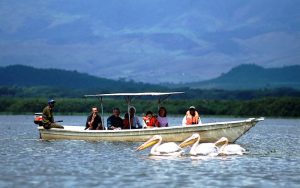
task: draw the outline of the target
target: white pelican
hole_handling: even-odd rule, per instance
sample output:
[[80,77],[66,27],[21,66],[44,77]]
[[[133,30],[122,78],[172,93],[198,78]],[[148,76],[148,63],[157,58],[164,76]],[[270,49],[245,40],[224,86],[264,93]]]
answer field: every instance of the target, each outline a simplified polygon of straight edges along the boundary
[[247,152],[246,151],[246,150],[239,145],[237,144],[228,144],[228,139],[225,137],[223,137],[219,139],[216,143],[216,145],[218,145],[224,143],[219,149],[219,154],[222,155],[242,155]]
[[188,138],[179,145],[179,147],[183,148],[187,146],[192,145],[192,147],[190,150],[189,154],[194,156],[197,155],[202,155],[217,156],[218,154],[218,147],[216,147],[215,143],[203,143],[199,144],[200,139],[200,135],[198,133],[194,133],[191,137]]
[[147,148],[151,146],[153,146],[150,152],[150,155],[161,156],[177,156],[182,155],[183,151],[176,143],[172,142],[165,143],[161,144],[162,140],[162,137],[159,135],[155,135],[143,144],[136,149],[137,151],[142,150]]

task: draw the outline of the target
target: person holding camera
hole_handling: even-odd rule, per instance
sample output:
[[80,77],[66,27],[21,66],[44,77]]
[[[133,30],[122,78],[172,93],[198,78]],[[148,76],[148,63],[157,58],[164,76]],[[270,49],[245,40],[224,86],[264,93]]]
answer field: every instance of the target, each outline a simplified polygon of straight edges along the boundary
[[100,116],[99,114],[98,116],[98,111],[97,107],[93,107],[90,115],[87,117],[86,126],[85,130],[103,130],[102,121],[101,117]]

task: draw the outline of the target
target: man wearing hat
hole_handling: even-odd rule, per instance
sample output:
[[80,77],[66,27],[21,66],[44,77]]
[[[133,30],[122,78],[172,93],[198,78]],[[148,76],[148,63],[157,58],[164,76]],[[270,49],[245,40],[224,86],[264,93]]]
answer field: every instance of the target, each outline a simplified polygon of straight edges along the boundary
[[43,126],[45,129],[56,128],[61,128],[63,129],[64,127],[60,125],[55,123],[54,121],[53,110],[55,102],[55,100],[51,99],[48,102],[48,106],[46,106],[43,110],[42,114],[43,120],[42,119],[43,125]]
[[188,111],[186,113],[185,117],[183,118],[182,125],[188,125],[201,124],[201,122],[199,114],[196,110],[197,109],[193,106],[190,106]]

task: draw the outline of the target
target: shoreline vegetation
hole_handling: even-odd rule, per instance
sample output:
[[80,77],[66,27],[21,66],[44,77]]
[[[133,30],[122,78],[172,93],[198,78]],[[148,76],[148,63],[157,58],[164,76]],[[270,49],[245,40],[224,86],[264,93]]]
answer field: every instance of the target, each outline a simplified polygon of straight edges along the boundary
[[[209,99],[208,100],[202,99],[189,99],[185,100],[181,99],[169,99],[160,105],[166,107],[168,111],[168,114],[177,115],[185,114],[188,107],[192,105],[196,107],[201,115],[210,116],[233,116],[237,117],[250,116],[261,117],[259,116],[270,117],[300,117],[300,97],[266,97],[268,98],[263,98],[247,100],[225,100],[217,99],[219,100]],[[33,114],[37,112],[41,112],[43,108],[47,105],[47,98],[27,98],[3,97],[0,100],[0,114],[10,114],[14,115],[21,114]],[[100,102],[96,99],[70,98],[54,98],[57,102],[55,108],[55,114],[70,115],[75,115],[80,114],[85,115],[90,112],[91,107],[95,106],[101,109]],[[150,110],[156,113],[158,104],[156,100],[140,99],[132,100],[132,104],[137,108],[138,114],[142,114],[149,110]],[[119,107],[123,113],[127,109],[127,105],[123,99],[117,99],[107,98],[103,100],[103,109],[105,114],[110,114],[113,107]]]

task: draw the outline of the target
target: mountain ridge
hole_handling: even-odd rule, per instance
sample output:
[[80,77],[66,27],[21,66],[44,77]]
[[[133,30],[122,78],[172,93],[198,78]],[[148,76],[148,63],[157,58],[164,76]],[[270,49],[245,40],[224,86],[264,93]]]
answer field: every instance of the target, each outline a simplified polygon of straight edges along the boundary
[[163,91],[183,88],[198,89],[213,89],[236,90],[251,90],[268,88],[270,89],[287,87],[296,89],[300,89],[300,65],[295,65],[276,68],[266,68],[253,64],[243,64],[232,69],[228,72],[223,74],[216,78],[210,80],[180,84],[166,84],[162,85],[130,81],[124,79],[114,80],[95,76],[80,72],[57,69],[35,68],[30,66],[20,65],[11,65],[4,67],[0,67],[0,86],[12,86],[25,87],[46,86],[58,88],[66,88],[74,90],[96,91],[97,90],[103,92],[124,92],[155,91]]
[[294,65],[286,66],[278,68],[266,68],[259,66],[255,64],[244,64],[233,68],[228,72],[223,74],[216,78],[204,81],[196,82],[189,83],[184,85],[192,88],[211,89],[227,89],[231,90],[244,89],[242,90],[249,89],[275,88],[286,87],[296,88],[299,89],[300,87],[300,65]]
[[164,86],[153,85],[151,84],[131,81],[119,80],[118,81],[110,79],[103,78],[90,75],[86,73],[82,73],[75,71],[70,71],[58,69],[51,69],[35,68],[30,66],[20,65],[11,65],[4,67],[0,67],[0,85],[5,86],[32,87],[34,86],[45,87],[45,86],[59,88],[66,88],[74,90],[88,90],[86,91],[94,90],[110,92],[116,92],[121,90],[125,92],[128,91],[143,91],[149,89],[154,91],[159,90],[165,90]]

